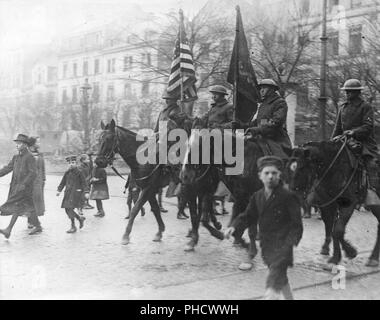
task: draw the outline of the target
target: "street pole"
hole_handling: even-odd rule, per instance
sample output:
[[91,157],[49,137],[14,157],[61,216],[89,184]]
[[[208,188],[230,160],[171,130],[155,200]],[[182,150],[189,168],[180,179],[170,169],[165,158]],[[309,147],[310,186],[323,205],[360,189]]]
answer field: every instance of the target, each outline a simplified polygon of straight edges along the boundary
[[89,99],[88,92],[91,88],[91,87],[88,82],[88,80],[86,77],[84,85],[81,87],[82,91],[82,120],[84,132],[84,152],[85,152],[89,151],[90,145],[89,121],[88,116],[89,118]]
[[322,17],[323,15],[322,26],[321,47],[321,55],[320,78],[320,95],[319,99],[320,115],[320,137],[322,141],[326,141],[326,112],[327,98],[326,93],[327,71],[327,43],[328,39],[327,34],[327,0],[323,0],[323,8]]

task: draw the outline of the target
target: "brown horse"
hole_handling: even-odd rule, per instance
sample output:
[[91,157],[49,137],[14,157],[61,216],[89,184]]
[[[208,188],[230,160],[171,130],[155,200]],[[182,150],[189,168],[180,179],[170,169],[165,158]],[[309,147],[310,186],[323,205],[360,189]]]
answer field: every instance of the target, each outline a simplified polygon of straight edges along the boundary
[[[363,187],[361,166],[359,161],[351,152],[346,145],[345,141],[338,142],[312,142],[294,150],[293,154],[293,158],[297,159],[297,166],[290,182],[290,188],[299,192],[306,192],[309,194],[308,199],[309,204],[314,206],[320,208],[323,221],[325,225],[325,242],[322,248],[321,254],[329,255],[329,245],[333,239],[333,256],[329,259],[329,263],[338,264],[341,260],[342,256],[341,251],[341,245],[348,258],[355,258],[357,255],[357,250],[344,238],[346,227],[355,209],[363,203],[366,195],[366,186]],[[367,266],[379,266],[380,239],[380,206],[367,206],[375,216],[379,222],[378,226],[376,243],[368,262]]]
[[153,240],[156,242],[161,241],[163,232],[165,231],[165,227],[157,200],[155,196],[160,188],[167,186],[170,181],[170,175],[163,165],[147,164],[143,165],[138,163],[136,156],[138,149],[145,141],[137,141],[137,134],[124,128],[117,126],[113,119],[109,124],[105,125],[102,121],[101,126],[103,131],[99,138],[100,146],[98,156],[106,162],[111,165],[114,159],[115,154],[118,153],[129,166],[137,185],[141,190],[139,197],[130,213],[130,218],[122,239],[122,244],[127,245],[130,241],[130,236],[135,218],[146,202],[148,201],[158,224],[158,231]]

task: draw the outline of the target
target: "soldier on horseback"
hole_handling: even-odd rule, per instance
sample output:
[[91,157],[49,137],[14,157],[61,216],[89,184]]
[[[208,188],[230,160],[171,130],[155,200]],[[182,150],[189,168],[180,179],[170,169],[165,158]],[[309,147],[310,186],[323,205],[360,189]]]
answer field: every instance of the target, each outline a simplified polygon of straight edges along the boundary
[[366,167],[369,179],[369,187],[374,190],[376,190],[379,182],[378,175],[378,168],[377,164],[378,158],[378,150],[374,134],[374,111],[371,105],[363,100],[361,96],[361,91],[364,89],[358,79],[351,79],[346,81],[343,88],[340,90],[346,90],[347,101],[343,104],[339,110],[334,130],[332,136],[332,140],[335,141],[339,140],[343,135],[354,141],[359,142],[359,144],[362,148],[360,153]]
[[211,107],[207,114],[202,117],[202,122],[205,123],[207,128],[213,129],[217,128],[226,129],[231,129],[232,127],[233,113],[234,109],[233,104],[227,101],[226,96],[229,96],[226,88],[220,85],[218,85],[213,87],[210,91],[212,95],[213,104],[212,102]]
[[[274,155],[284,159],[291,155],[292,145],[287,132],[286,125],[288,107],[286,101],[276,92],[281,88],[271,79],[264,79],[259,83],[260,93],[262,101],[255,117],[253,121],[249,123],[234,122],[234,127],[247,129],[247,140],[255,139],[260,145],[265,155]],[[261,137],[261,139],[256,138]]]

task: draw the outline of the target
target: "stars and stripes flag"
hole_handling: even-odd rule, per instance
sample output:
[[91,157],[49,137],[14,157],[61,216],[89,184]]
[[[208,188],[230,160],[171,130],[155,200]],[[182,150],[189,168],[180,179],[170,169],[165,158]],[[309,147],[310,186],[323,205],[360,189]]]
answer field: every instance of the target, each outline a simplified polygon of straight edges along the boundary
[[193,57],[185,31],[183,13],[181,9],[179,12],[180,18],[180,26],[178,35],[175,44],[174,55],[169,78],[169,82],[167,90],[169,94],[180,97],[184,101],[192,101],[197,99],[197,92],[195,84],[196,82],[195,70],[193,61]]

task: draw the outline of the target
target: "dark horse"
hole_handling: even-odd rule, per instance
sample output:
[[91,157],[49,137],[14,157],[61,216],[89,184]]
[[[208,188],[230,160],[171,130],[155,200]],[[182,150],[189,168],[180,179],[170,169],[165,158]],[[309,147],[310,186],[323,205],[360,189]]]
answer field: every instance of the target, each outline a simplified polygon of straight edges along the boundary
[[[248,204],[251,195],[262,187],[261,182],[258,177],[258,173],[256,163],[258,158],[264,154],[256,143],[247,142],[244,149],[244,171],[242,175],[236,176],[227,176],[224,171],[225,167],[224,165],[213,164],[212,159],[210,164],[199,164],[199,165],[188,163],[183,166],[180,177],[182,181],[185,185],[189,186],[191,190],[199,190],[199,194],[203,194],[203,190],[208,190],[208,196],[204,198],[206,208],[212,208],[213,196],[216,190],[219,181],[223,181],[231,193],[234,199],[233,212],[230,225],[237,215],[244,211]],[[255,242],[257,230],[249,230],[250,244],[249,254],[252,258],[257,255],[257,250]],[[197,243],[198,235],[198,230],[199,224],[191,222],[193,226],[192,232],[194,236],[188,245],[189,249]],[[235,240],[240,244],[242,234],[234,234]],[[192,220],[193,222],[193,215],[197,217],[192,213]],[[238,159],[239,162],[243,159]]]
[[[320,208],[323,221],[325,225],[325,241],[322,248],[321,254],[328,255],[330,242],[333,240],[333,256],[329,259],[329,263],[338,264],[341,260],[341,245],[348,258],[355,258],[357,255],[357,250],[347,241],[344,238],[346,227],[355,209],[364,202],[366,191],[365,183],[363,183],[361,165],[358,159],[351,153],[346,144],[346,140],[338,142],[312,142],[294,150],[293,157],[297,159],[297,166],[290,184],[290,188],[297,191],[308,193],[308,202],[312,205]],[[368,261],[367,266],[379,266],[380,237],[380,206],[367,206],[379,221],[376,244]]]
[[157,242],[161,241],[163,232],[165,231],[165,226],[162,219],[160,209],[157,200],[155,196],[160,188],[167,186],[170,180],[170,176],[162,165],[147,164],[143,165],[139,164],[136,158],[136,154],[139,148],[145,141],[137,141],[137,134],[122,127],[116,126],[115,122],[113,119],[109,124],[105,125],[101,122],[101,127],[103,131],[100,137],[100,150],[97,156],[109,164],[112,164],[115,154],[119,153],[120,155],[130,168],[137,185],[141,190],[139,197],[130,213],[130,219],[122,239],[122,244],[127,245],[130,241],[130,236],[135,218],[142,207],[148,201],[158,224],[158,231],[153,240]]

